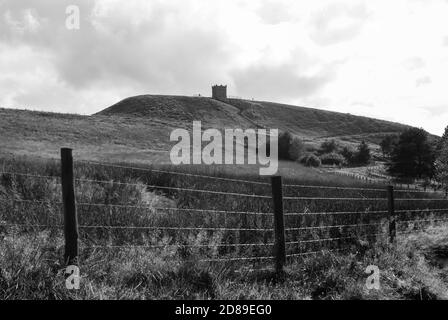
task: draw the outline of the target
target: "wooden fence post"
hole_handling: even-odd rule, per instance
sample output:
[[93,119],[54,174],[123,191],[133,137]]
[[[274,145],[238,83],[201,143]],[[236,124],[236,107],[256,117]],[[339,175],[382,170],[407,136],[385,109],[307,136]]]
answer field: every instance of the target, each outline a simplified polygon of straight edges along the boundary
[[61,148],[61,175],[62,193],[64,212],[64,224],[65,246],[64,260],[67,265],[77,264],[78,260],[78,225],[75,200],[74,185],[73,162],[72,149],[66,148]]
[[387,190],[388,196],[388,208],[389,218],[388,216],[389,224],[389,240],[391,244],[395,241],[396,233],[396,224],[395,209],[394,204],[395,206],[394,199],[394,190],[393,186],[388,186]]
[[274,214],[274,226],[275,236],[274,247],[275,265],[277,273],[283,272],[283,268],[286,262],[285,235],[285,231],[283,211],[282,179],[280,175],[271,177],[272,194],[273,198]]

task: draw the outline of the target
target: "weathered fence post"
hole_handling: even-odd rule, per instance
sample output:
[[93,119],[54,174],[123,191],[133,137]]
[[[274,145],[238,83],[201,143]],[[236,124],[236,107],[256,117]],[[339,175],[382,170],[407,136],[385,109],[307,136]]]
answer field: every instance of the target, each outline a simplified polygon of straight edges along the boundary
[[392,186],[388,186],[387,190],[388,196],[388,210],[389,218],[388,216],[389,224],[389,240],[391,244],[395,241],[396,233],[396,219],[395,215],[394,198],[394,187]]
[[76,209],[74,187],[73,160],[72,153],[72,149],[66,148],[61,148],[61,175],[62,193],[64,212],[64,224],[65,246],[64,260],[67,265],[77,264],[78,252],[78,226]]
[[275,233],[274,250],[275,261],[276,271],[279,273],[283,271],[283,268],[286,262],[285,235],[285,231],[283,211],[282,179],[280,175],[271,177],[272,194],[273,198],[274,214],[274,229]]

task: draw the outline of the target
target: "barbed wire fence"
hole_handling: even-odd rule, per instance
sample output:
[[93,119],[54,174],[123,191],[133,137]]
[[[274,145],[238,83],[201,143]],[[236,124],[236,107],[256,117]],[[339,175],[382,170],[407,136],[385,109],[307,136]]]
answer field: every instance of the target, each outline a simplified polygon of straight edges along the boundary
[[[85,160],[73,161],[72,149],[65,148],[61,150],[61,168],[60,177],[54,176],[6,171],[0,172],[1,177],[17,176],[26,179],[40,179],[51,180],[61,186],[62,194],[62,201],[53,201],[34,199],[5,199],[0,197],[0,202],[8,203],[11,209],[26,204],[44,208],[60,207],[62,213],[50,219],[38,219],[25,223],[21,214],[14,215],[12,219],[0,219],[0,227],[37,228],[63,230],[65,247],[64,259],[67,264],[78,264],[80,232],[85,234],[85,240],[89,240],[89,232],[101,230],[100,234],[107,238],[110,231],[120,231],[126,234],[141,234],[145,232],[170,233],[171,237],[161,243],[99,243],[94,241],[81,244],[91,249],[111,249],[139,248],[151,250],[171,248],[176,249],[213,249],[222,252],[199,260],[205,262],[259,262],[272,261],[278,273],[283,269],[287,262],[295,258],[335,251],[350,250],[349,241],[357,241],[364,237],[368,239],[379,236],[386,236],[391,243],[395,242],[398,235],[419,231],[429,223],[447,222],[448,218],[434,218],[412,219],[412,214],[421,214],[446,213],[448,200],[441,198],[406,198],[402,194],[409,194],[410,190],[396,189],[392,186],[367,188],[357,187],[305,185],[283,183],[280,176],[271,177],[270,182],[239,179],[132,166]],[[255,194],[149,184],[143,184],[146,189],[172,192],[199,193],[208,196],[224,196],[247,200],[272,202],[272,212],[265,212],[193,208],[182,208],[174,206],[160,206],[111,203],[77,202],[75,198],[76,184],[111,184],[123,186],[142,186],[139,183],[80,178],[75,176],[74,163],[80,163],[117,169],[132,170],[195,178],[208,179],[237,184],[248,184],[271,188],[271,194]],[[155,211],[195,214],[231,216],[241,220],[251,217],[264,219],[261,227],[232,227],[226,226],[155,225],[147,221],[142,225],[130,225],[122,219],[122,224],[113,223],[109,224],[78,222],[78,211],[88,211],[93,208],[102,208],[109,211],[118,210],[130,211],[140,209],[149,209]],[[309,211],[297,212],[285,210],[291,203],[326,202],[371,202],[385,204],[385,210],[327,211]],[[210,237],[217,233],[240,233],[262,235],[255,237],[246,237],[250,241],[234,237],[239,243],[176,243],[175,233],[205,232]],[[344,192],[367,192],[384,193],[384,196],[336,197],[300,196],[300,190],[312,189],[333,190]],[[310,226],[303,223],[303,219],[336,216],[346,216],[355,217],[354,223],[321,224]],[[249,256],[228,254],[232,248],[238,253],[241,248],[259,248],[250,252],[259,254]],[[356,218],[364,215],[385,217],[385,221],[361,222]],[[407,209],[403,204],[416,202],[426,204],[422,209]],[[286,190],[298,191],[299,196],[283,195]],[[427,203],[439,203],[443,208],[429,208]],[[321,236],[320,231],[326,231],[329,235]],[[307,245],[318,245],[310,250]],[[310,236],[313,231],[319,233]],[[359,234],[355,234],[359,230],[363,231]],[[396,211],[395,206],[401,207]]]

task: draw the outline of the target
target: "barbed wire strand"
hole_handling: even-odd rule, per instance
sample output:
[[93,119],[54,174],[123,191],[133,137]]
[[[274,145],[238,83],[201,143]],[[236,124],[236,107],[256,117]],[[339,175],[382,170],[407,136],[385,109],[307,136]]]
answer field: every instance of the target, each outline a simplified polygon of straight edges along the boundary
[[385,188],[366,188],[358,187],[360,188],[354,187],[347,187],[331,186],[327,186],[307,185],[303,185],[287,184],[282,185],[285,187],[294,188],[300,188],[321,189],[328,189],[345,190],[366,191],[385,192],[388,190]]
[[147,230],[161,230],[184,231],[243,231],[264,232],[273,232],[273,229],[246,228],[215,228],[193,227],[174,227],[152,226],[119,226],[115,225],[111,226],[101,225],[80,225],[79,228],[82,229],[102,229],[100,228],[109,229],[121,229],[130,230],[134,229]]
[[122,169],[137,170],[148,172],[156,172],[158,173],[169,174],[187,176],[193,177],[206,178],[224,181],[243,183],[246,183],[269,186],[270,184],[265,182],[261,182],[250,180],[246,180],[229,178],[212,176],[205,175],[199,174],[188,173],[158,169],[143,168],[139,167],[131,166],[126,166],[114,164],[103,163],[94,161],[82,160],[78,160],[74,162],[79,162],[92,164],[101,166],[118,168]]
[[39,224],[34,224],[16,223],[5,223],[2,221],[0,221],[0,226],[13,227],[21,227],[40,228],[63,228],[63,225],[57,225]]
[[0,199],[0,202],[5,203],[34,203],[44,205],[42,204],[49,205],[57,204],[59,205],[63,204],[63,202],[55,201],[46,201],[40,200],[22,199]]
[[129,208],[133,208],[137,209],[139,208],[144,209],[144,208],[157,210],[178,211],[190,211],[204,213],[208,213],[231,214],[243,214],[248,215],[265,216],[269,216],[269,217],[273,216],[273,213],[256,212],[242,211],[228,211],[224,210],[204,209],[185,208],[167,207],[153,207],[149,205],[130,205],[110,204],[88,203],[77,203],[77,206],[91,206],[108,207],[125,208],[123,209]]
[[349,248],[338,248],[334,249],[331,249],[315,251],[305,252],[289,254],[286,255],[287,259],[288,258],[296,257],[309,255],[324,254],[328,252],[333,252],[338,251],[349,250]]
[[298,216],[317,215],[339,215],[358,214],[371,214],[388,213],[388,211],[350,211],[342,212],[344,211],[338,212],[313,212],[295,213],[293,212],[289,213],[285,213],[284,216]]
[[[249,215],[264,216],[273,217],[273,213],[254,212],[244,211],[228,211],[224,210],[202,209],[181,208],[169,207],[152,207],[148,205],[126,205],[112,204],[90,203],[86,203],[80,202],[75,205],[80,207],[84,206],[107,207],[113,207],[126,209],[129,208],[145,208],[157,210],[187,211],[191,211],[205,213],[233,214],[242,214]],[[0,202],[7,203],[13,202],[34,203],[44,205],[55,205],[53,204],[62,205],[64,202],[54,201],[42,201],[38,200],[18,199],[0,199]]]
[[27,177],[31,178],[50,179],[60,179],[60,176],[51,176],[34,174],[24,173],[10,172],[6,171],[2,171],[1,173],[0,171],[0,175],[10,175]]
[[[289,245],[304,243],[322,242],[331,241],[341,240],[352,239],[357,239],[360,237],[356,236],[347,236],[345,237],[339,237],[329,238],[319,239],[303,240],[286,242],[286,243],[284,244]],[[369,234],[365,235],[366,237],[371,236],[383,235],[385,233],[371,233],[373,234]]]
[[448,219],[418,219],[416,220],[400,220],[396,222],[399,223],[404,223],[425,222],[435,222],[448,221]]
[[271,260],[275,259],[275,257],[269,256],[266,256],[262,257],[248,257],[230,258],[225,258],[207,259],[202,259],[199,261],[208,262],[226,262],[241,261],[245,261],[264,260]]
[[327,200],[332,201],[386,201],[389,199],[385,198],[359,198],[339,197],[330,198],[320,197],[283,197],[284,200],[312,200],[317,201],[315,200],[323,201]]
[[345,227],[356,227],[375,226],[379,226],[383,224],[381,223],[371,223],[367,224],[348,224],[342,225],[322,226],[309,227],[291,228],[286,228],[285,231],[290,231],[288,232],[305,230],[322,229],[340,228]]
[[427,190],[428,191],[421,190],[414,190],[398,189],[394,189],[394,192],[407,193],[420,193],[437,194],[444,193],[443,191],[439,191]]
[[448,199],[444,199],[436,198],[438,199],[428,198],[410,198],[406,199],[400,198],[402,199],[395,199],[395,201],[448,201]]
[[428,211],[433,212],[448,211],[448,208],[424,208],[422,209],[413,209],[405,210],[407,209],[399,210],[395,210],[396,213],[400,213],[417,212]]
[[240,244],[206,244],[200,245],[188,244],[184,244],[178,243],[180,244],[169,244],[147,245],[100,245],[94,244],[96,245],[92,245],[82,246],[85,248],[90,248],[94,249],[101,248],[146,248],[151,249],[168,248],[166,247],[175,248],[206,248],[223,247],[227,247],[232,248],[230,247],[261,246],[273,246],[275,243],[268,243],[264,244],[260,243]]
[[79,179],[75,179],[76,181],[85,182],[96,183],[109,184],[113,184],[133,186],[139,186],[143,185],[148,188],[160,189],[178,191],[194,192],[201,193],[213,194],[233,196],[248,197],[256,198],[271,199],[271,196],[258,195],[254,194],[235,193],[219,191],[207,190],[196,189],[177,187],[160,186],[154,185],[144,184],[130,183],[110,181],[101,180]]

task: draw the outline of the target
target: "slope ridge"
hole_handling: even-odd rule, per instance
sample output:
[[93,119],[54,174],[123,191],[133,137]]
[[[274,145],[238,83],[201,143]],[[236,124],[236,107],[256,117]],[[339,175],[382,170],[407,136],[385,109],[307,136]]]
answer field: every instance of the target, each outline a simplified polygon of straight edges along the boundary
[[226,103],[205,97],[171,96],[161,95],[142,95],[127,98],[98,113],[98,115],[109,116],[128,116],[169,120],[173,123],[183,123],[201,119],[205,126],[211,126],[219,128],[229,127],[250,128],[277,128],[282,131],[287,130],[294,134],[311,140],[320,139],[336,138],[347,141],[364,139],[377,144],[386,133],[398,133],[409,127],[403,124],[344,113],[323,110],[264,101],[258,101],[238,99],[227,99]]

